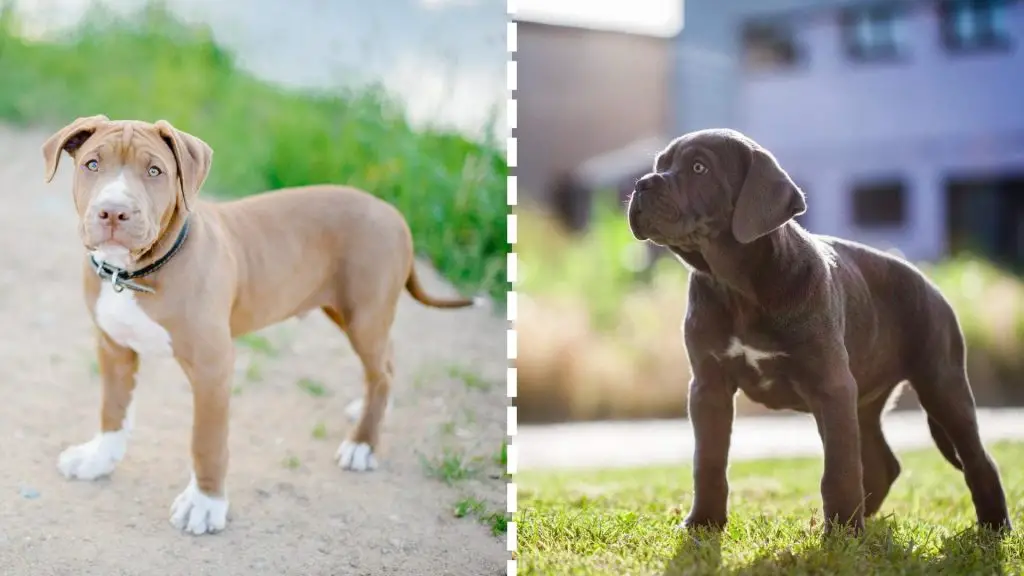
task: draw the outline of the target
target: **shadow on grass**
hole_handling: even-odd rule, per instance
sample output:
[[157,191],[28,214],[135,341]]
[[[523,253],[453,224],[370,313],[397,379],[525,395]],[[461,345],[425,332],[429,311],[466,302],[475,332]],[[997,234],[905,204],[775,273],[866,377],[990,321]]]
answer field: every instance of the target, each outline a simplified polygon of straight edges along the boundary
[[718,532],[701,530],[694,534],[681,529],[680,536],[680,543],[673,557],[666,565],[665,576],[698,575],[713,575],[721,574],[722,564],[722,534]]
[[703,532],[696,534],[683,533],[673,558],[667,562],[663,576],[727,574],[740,575],[814,574],[905,575],[967,574],[975,575],[1006,574],[1004,554],[1001,545],[1002,535],[972,527],[941,540],[937,551],[927,545],[930,534],[909,534],[890,518],[881,518],[869,524],[868,533],[861,539],[846,538],[828,539],[816,534],[810,542],[781,547],[770,544],[752,560],[740,566],[724,568],[722,564],[723,535]]

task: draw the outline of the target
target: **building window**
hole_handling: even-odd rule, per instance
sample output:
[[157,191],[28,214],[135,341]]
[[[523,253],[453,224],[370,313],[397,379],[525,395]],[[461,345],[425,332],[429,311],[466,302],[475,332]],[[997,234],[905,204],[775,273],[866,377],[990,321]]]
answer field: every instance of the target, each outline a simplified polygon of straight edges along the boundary
[[852,211],[854,224],[863,228],[878,228],[902,226],[905,222],[906,216],[906,194],[904,182],[897,180],[887,180],[859,184],[854,187],[852,193]]
[[801,54],[792,29],[783,23],[779,22],[758,22],[745,24],[742,34],[744,67],[751,70],[773,70],[789,68],[798,64],[801,60]]
[[842,39],[847,56],[855,60],[885,60],[897,57],[901,54],[903,18],[896,7],[889,5],[876,5],[845,10],[841,14]]
[[1010,32],[1008,24],[1008,6],[1014,0],[943,0],[940,4],[940,11],[942,39],[947,50],[959,52],[1007,48],[1010,43]]

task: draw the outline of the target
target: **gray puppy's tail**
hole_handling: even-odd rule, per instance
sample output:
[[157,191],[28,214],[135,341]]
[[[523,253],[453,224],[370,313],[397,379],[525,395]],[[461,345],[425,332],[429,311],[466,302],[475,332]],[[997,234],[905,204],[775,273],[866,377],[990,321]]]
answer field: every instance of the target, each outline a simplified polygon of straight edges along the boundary
[[949,435],[939,424],[939,423],[930,416],[928,416],[927,421],[930,432],[940,452],[947,461],[958,470],[963,470],[963,465],[957,453],[954,445]]

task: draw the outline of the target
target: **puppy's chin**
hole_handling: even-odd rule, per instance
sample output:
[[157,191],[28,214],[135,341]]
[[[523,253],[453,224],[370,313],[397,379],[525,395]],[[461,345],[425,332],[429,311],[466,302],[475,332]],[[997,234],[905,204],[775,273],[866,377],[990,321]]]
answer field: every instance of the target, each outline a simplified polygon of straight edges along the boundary
[[704,244],[703,238],[696,234],[670,234],[652,233],[648,239],[651,242],[657,245],[681,250],[691,252],[699,252]]
[[127,268],[134,260],[129,249],[117,243],[108,241],[100,244],[94,247],[88,247],[90,254],[99,261],[122,268]]
[[627,220],[628,226],[634,238],[640,241],[648,240],[648,235],[644,233],[638,222],[638,214],[632,199],[627,209]]

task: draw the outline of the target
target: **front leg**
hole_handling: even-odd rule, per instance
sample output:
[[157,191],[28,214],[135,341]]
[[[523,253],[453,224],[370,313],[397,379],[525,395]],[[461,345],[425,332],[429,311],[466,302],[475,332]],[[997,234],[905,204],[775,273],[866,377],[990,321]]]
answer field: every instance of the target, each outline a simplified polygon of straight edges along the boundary
[[820,371],[813,384],[799,388],[813,414],[823,443],[824,457],[824,469],[821,485],[826,535],[839,527],[850,529],[856,534],[862,533],[864,528],[864,495],[857,401],[857,385],[848,367],[848,359],[844,353],[815,355],[827,369]]
[[204,330],[202,337],[192,338],[197,346],[178,354],[178,360],[190,382],[193,394],[192,461],[192,474],[188,485],[174,501],[171,507],[170,522],[177,528],[196,535],[219,532],[227,526],[228,502],[225,481],[228,464],[228,427],[231,380],[234,363],[234,348],[230,335],[225,332],[215,339],[209,330]]
[[118,345],[101,330],[97,329],[97,357],[102,386],[102,399],[99,432],[88,442],[68,448],[61,453],[58,460],[58,468],[64,476],[70,479],[92,480],[110,475],[126,453],[129,435],[132,424],[132,398],[139,363],[137,354],[129,348]]
[[691,509],[683,523],[686,528],[699,527],[721,529],[727,522],[727,503],[729,490],[727,475],[728,459],[734,414],[734,401],[736,389],[727,382],[718,366],[707,361],[697,370],[689,385],[688,414],[694,432],[695,446],[693,465],[694,497]]

